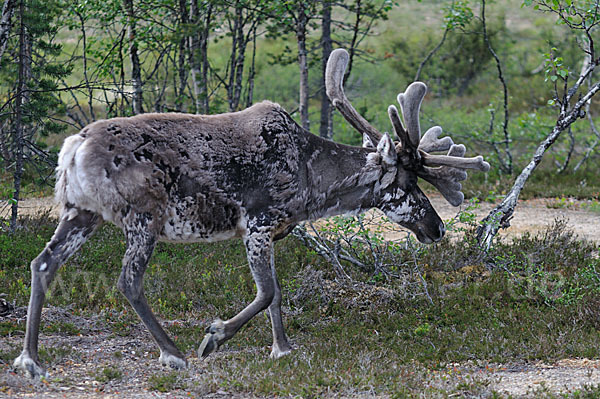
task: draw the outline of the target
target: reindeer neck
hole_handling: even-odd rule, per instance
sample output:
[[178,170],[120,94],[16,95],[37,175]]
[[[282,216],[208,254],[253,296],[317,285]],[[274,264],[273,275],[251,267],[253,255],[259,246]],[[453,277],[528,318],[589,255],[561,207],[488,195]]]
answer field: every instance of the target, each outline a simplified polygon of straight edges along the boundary
[[308,218],[313,219],[347,213],[359,213],[373,207],[375,203],[374,186],[381,176],[381,168],[373,160],[373,150],[343,145],[311,135],[309,139],[309,157],[306,163],[306,181],[308,193],[306,207]]

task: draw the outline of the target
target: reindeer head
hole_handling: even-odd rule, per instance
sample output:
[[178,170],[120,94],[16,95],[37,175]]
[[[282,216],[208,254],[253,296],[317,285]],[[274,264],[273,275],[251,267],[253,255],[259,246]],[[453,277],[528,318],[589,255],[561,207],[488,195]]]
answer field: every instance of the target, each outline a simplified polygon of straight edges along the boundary
[[[352,107],[343,90],[343,78],[348,62],[348,53],[341,48],[332,52],[328,61],[326,75],[326,86],[327,94],[333,104],[353,127],[364,135],[364,147],[377,147],[376,154],[381,164],[382,176],[375,188],[375,194],[378,198],[377,205],[391,220],[413,231],[419,241],[426,243],[438,241],[443,237],[445,231],[443,223],[426,196],[416,184],[419,177],[427,181],[437,188],[447,201],[454,206],[459,206],[464,199],[460,182],[467,177],[466,169],[488,171],[491,166],[480,156],[465,159],[465,145],[455,145],[450,137],[438,138],[442,130],[439,126],[432,127],[421,137],[419,118],[420,107],[427,90],[426,84],[419,82],[412,83],[405,92],[398,95],[404,123],[401,121],[397,108],[393,105],[388,106],[388,112],[397,140],[395,144],[387,133],[382,134],[372,126]],[[430,153],[446,151],[447,155],[434,155]]]

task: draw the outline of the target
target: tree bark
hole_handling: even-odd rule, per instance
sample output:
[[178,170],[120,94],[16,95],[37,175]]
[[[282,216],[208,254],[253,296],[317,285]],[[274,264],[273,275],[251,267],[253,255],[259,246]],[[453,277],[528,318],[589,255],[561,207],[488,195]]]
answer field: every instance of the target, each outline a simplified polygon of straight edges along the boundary
[[192,82],[195,100],[195,112],[198,114],[202,113],[207,114],[209,109],[208,98],[208,69],[209,67],[207,53],[207,48],[210,24],[212,19],[213,5],[209,2],[205,7],[204,14],[201,14],[198,4],[198,0],[192,0],[190,7],[190,20],[197,30],[189,37],[189,53],[191,70]]
[[[245,48],[242,44],[244,38],[243,31],[243,7],[236,1],[234,10],[233,25],[230,24],[230,30],[232,37],[229,74],[227,86],[227,92],[229,111],[236,111],[239,105],[239,93],[241,93],[241,87],[237,88],[238,80],[237,74],[243,72],[244,52]],[[239,64],[241,61],[241,69]]]
[[348,50],[349,56],[348,66],[344,75],[343,82],[345,86],[346,82],[350,75],[352,70],[354,58],[358,41],[359,33],[363,15],[362,10],[362,0],[357,0],[355,7],[355,22],[352,28],[352,36]]
[[200,44],[200,53],[202,69],[201,80],[201,84],[202,94],[200,100],[201,109],[204,114],[208,114],[209,110],[208,77],[209,66],[208,53],[208,41],[210,29],[210,25],[212,21],[212,14],[213,8],[212,4],[208,4]]
[[302,127],[307,130],[310,131],[310,126],[308,110],[309,91],[308,82],[308,67],[306,41],[306,29],[308,22],[308,17],[304,5],[299,5],[298,14],[296,25],[296,33],[298,49],[298,61],[300,72],[299,95],[299,109]]
[[243,11],[243,7],[239,5],[239,17],[236,14],[237,27],[235,34],[237,35],[237,56],[235,62],[235,67],[233,95],[232,101],[233,105],[230,111],[234,111],[238,109],[240,103],[243,86],[243,73],[245,61],[245,55],[247,43],[244,32]]
[[248,81],[246,101],[246,107],[250,107],[253,103],[254,83],[256,72],[255,64],[256,50],[257,26],[255,25],[251,32],[253,45],[252,50],[251,64],[248,76]]
[[5,0],[3,5],[2,12],[0,19],[0,59],[1,61],[4,52],[5,52],[8,41],[9,36],[12,25],[12,17],[14,12],[15,0]]
[[179,112],[183,111],[184,95],[187,84],[186,59],[186,54],[188,38],[188,13],[186,0],[179,0],[179,13],[181,30],[182,30],[178,51],[178,71],[179,85],[175,102],[175,109]]
[[321,89],[321,103],[320,126],[319,133],[322,138],[332,139],[333,134],[332,123],[332,106],[325,89],[325,74],[327,62],[332,51],[331,24],[331,14],[332,6],[330,1],[324,0],[323,2],[322,17],[322,35],[321,39],[322,55],[322,66]]
[[23,111],[29,97],[27,91],[27,81],[30,79],[32,58],[31,49],[31,43],[25,23],[25,0],[21,0],[19,4],[19,37],[18,72],[17,91],[15,101],[15,120],[13,140],[15,163],[15,169],[13,175],[13,195],[11,207],[11,216],[9,228],[11,232],[15,231],[17,225],[18,209],[20,197],[21,183],[24,165],[23,159],[24,141],[24,130]]
[[143,113],[143,83],[141,77],[141,67],[138,52],[136,26],[136,19],[133,0],[124,0],[124,6],[128,21],[129,53],[132,71],[131,72],[131,78],[133,89],[133,95],[132,108],[133,114],[139,114]]

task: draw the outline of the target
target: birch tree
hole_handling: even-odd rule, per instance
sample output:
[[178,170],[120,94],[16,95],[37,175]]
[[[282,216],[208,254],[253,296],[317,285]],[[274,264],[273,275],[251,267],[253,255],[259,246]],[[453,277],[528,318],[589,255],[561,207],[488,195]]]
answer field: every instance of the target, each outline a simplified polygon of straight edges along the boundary
[[558,22],[567,26],[572,33],[585,38],[586,44],[581,46],[583,58],[588,60],[581,71],[569,71],[564,65],[561,58],[555,55],[550,51],[546,54],[545,68],[548,79],[553,85],[554,97],[548,103],[557,109],[557,119],[555,125],[542,142],[538,146],[532,158],[516,179],[512,187],[502,202],[495,207],[482,221],[477,230],[477,240],[486,251],[492,244],[494,238],[500,229],[509,227],[520,194],[528,179],[540,163],[548,149],[553,145],[563,132],[567,131],[574,123],[586,116],[586,106],[600,89],[600,80],[595,80],[589,85],[585,84],[600,63],[600,56],[595,50],[594,34],[600,21],[600,0],[526,0],[524,4],[533,7],[541,12],[554,14],[557,18]]
[[134,4],[134,0],[124,0],[123,3],[125,13],[127,17],[127,29],[129,45],[129,56],[131,64],[131,81],[133,89],[132,108],[133,114],[139,114],[143,113],[143,86],[141,74],[141,67],[138,52],[137,23],[137,19]]

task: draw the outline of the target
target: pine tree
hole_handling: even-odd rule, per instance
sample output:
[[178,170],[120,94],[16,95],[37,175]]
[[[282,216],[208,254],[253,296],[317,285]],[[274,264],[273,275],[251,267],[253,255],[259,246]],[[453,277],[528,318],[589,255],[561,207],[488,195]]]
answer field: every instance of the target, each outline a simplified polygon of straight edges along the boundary
[[58,95],[58,82],[70,74],[72,68],[60,60],[62,46],[54,42],[59,19],[63,8],[60,0],[20,0],[15,6],[15,11],[11,23],[11,30],[4,55],[0,63],[0,95],[3,100],[0,110],[0,158],[4,167],[13,174],[13,194],[10,200],[12,206],[10,224],[11,232],[16,228],[18,208],[21,192],[23,174],[27,164],[31,164],[36,169],[42,172],[44,163],[52,165],[54,161],[44,149],[41,139],[51,133],[56,133],[65,129],[66,125],[57,123],[54,118],[64,112],[64,107]]

